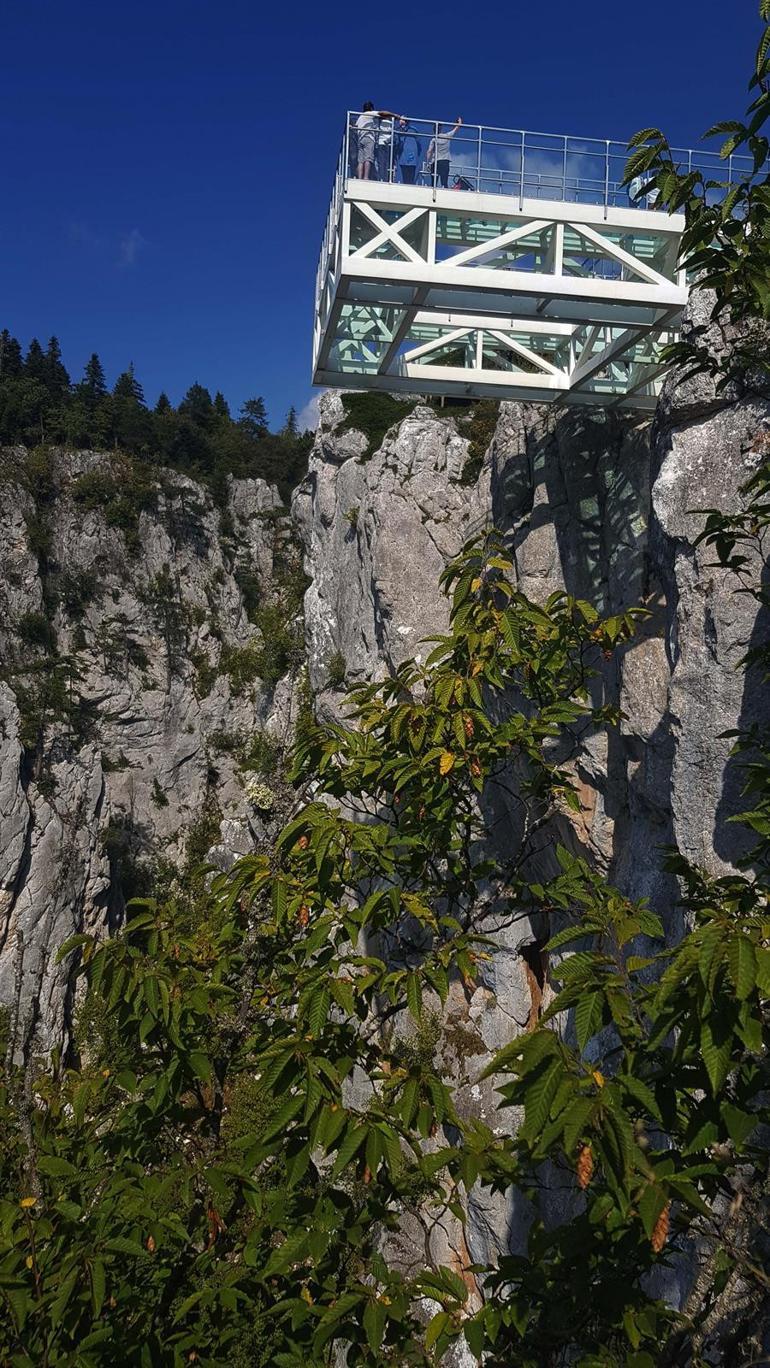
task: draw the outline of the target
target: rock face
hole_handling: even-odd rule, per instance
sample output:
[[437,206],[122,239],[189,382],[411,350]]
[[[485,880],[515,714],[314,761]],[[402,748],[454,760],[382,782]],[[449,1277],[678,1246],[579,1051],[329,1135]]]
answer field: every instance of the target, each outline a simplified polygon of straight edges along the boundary
[[27,1052],[65,1041],[72,1020],[71,989],[64,969],[55,965],[57,948],[74,932],[106,929],[122,915],[124,897],[144,889],[151,871],[201,858],[219,843],[223,854],[251,849],[260,822],[245,793],[254,759],[285,742],[291,730],[292,679],[279,680],[287,665],[259,629],[261,610],[292,598],[285,585],[295,575],[294,612],[304,585],[290,528],[282,516],[277,491],[260,481],[231,480],[225,507],[216,508],[204,487],[178,474],[151,480],[134,465],[100,453],[31,453],[20,450],[4,453],[0,495],[0,1004],[10,1011],[17,1044]]
[[[349,681],[380,677],[420,648],[420,639],[445,629],[448,607],[438,588],[438,575],[449,557],[480,527],[492,524],[505,533],[513,551],[518,587],[536,602],[563,588],[610,615],[642,602],[650,611],[642,630],[597,684],[607,700],[618,700],[627,718],[616,734],[588,739],[575,762],[583,811],[563,835],[633,898],[648,898],[674,939],[682,932],[674,883],[663,867],[663,846],[672,845],[715,875],[732,867],[744,848],[740,829],[727,821],[741,807],[739,779],[722,732],[758,720],[765,696],[736,665],[765,628],[750,597],[737,595],[735,578],[712,567],[712,554],[696,542],[704,520],[698,509],[738,507],[739,489],[755,468],[770,425],[770,402],[760,395],[716,390],[702,381],[668,385],[654,425],[632,414],[583,409],[563,412],[503,402],[477,482],[464,483],[470,447],[463,420],[418,406],[387,434],[379,450],[366,460],[366,440],[348,431],[336,439],[345,412],[339,395],[329,394],[321,401],[321,424],[306,481],[295,494],[294,511],[302,531],[311,586],[306,599],[306,637],[311,680],[328,715],[337,714],[342,666]],[[548,997],[548,984],[538,981],[536,927],[521,923],[501,939],[486,978],[469,1003],[449,996],[438,1048],[458,1087],[458,1105],[498,1125],[493,1087],[474,1082],[492,1052],[524,1030]],[[503,1247],[523,1248],[528,1212],[472,1194],[467,1228],[471,1259],[485,1262]],[[461,1266],[459,1228],[435,1229],[436,1255]],[[412,1241],[408,1221],[391,1255],[407,1265]],[[496,827],[503,847],[516,837],[513,813]]]
[[[518,588],[539,602],[561,588],[610,614],[643,602],[650,612],[646,624],[600,687],[619,700],[628,719],[610,743],[589,740],[577,763],[585,801],[576,836],[619,885],[663,908],[670,892],[658,848],[672,841],[707,870],[720,873],[741,854],[741,837],[726,821],[738,808],[737,781],[722,732],[756,716],[752,681],[734,668],[758,631],[753,601],[735,593],[735,578],[712,567],[712,553],[696,544],[704,519],[695,509],[737,506],[739,489],[756,466],[770,421],[770,401],[757,395],[717,395],[709,382],[668,385],[654,427],[637,415],[582,408],[560,413],[533,406],[503,403],[477,482],[463,483],[469,443],[461,420],[418,406],[387,434],[378,453],[362,460],[366,442],[349,431],[335,439],[345,412],[339,395],[330,392],[321,401],[321,423],[307,478],[295,493],[293,508],[306,546],[306,569],[312,583],[305,600],[306,638],[311,683],[329,712],[335,712],[342,665],[347,680],[377,678],[420,650],[420,640],[445,628],[448,608],[437,583],[442,567],[472,533],[491,523],[506,534],[513,551]],[[330,682],[330,661],[339,666]]]

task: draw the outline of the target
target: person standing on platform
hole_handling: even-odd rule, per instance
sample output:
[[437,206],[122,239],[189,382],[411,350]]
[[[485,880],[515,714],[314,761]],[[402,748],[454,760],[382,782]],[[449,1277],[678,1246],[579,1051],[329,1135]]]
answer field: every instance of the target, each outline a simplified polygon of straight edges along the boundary
[[437,124],[436,133],[430,143],[427,156],[427,164],[435,183],[439,184],[443,188],[448,188],[448,183],[450,163],[450,141],[458,131],[462,124],[462,119],[458,116],[453,127],[449,129],[443,129]]
[[380,181],[388,181],[392,179],[396,163],[396,158],[394,140],[394,124],[395,116],[384,117],[380,115],[377,139],[377,176]]
[[414,184],[418,168],[420,164],[421,152],[420,140],[415,130],[404,116],[399,121],[396,137],[396,157],[400,172],[402,182],[406,184]]
[[357,179],[372,179],[376,162],[379,127],[379,121],[384,119],[394,121],[398,116],[389,111],[375,111],[373,103],[368,101],[363,104],[363,111],[356,119],[357,151]]

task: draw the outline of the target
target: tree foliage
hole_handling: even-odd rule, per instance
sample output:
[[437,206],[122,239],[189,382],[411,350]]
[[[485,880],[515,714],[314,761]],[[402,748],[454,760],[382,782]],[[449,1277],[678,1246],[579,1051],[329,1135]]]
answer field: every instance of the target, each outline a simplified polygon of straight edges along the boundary
[[6,329],[0,336],[0,445],[61,445],[99,449],[117,449],[150,462],[171,467],[211,483],[215,491],[223,491],[227,476],[263,478],[277,485],[285,498],[305,472],[312,435],[298,432],[295,414],[279,433],[270,433],[264,401],[260,398],[246,400],[238,419],[233,419],[223,396],[218,393],[213,400],[208,389],[195,382],[175,408],[163,392],[153,412],[147,407],[142,387],[132,363],[117,379],[110,394],[99,354],[92,353],[81,380],[73,384],[64,366],[58,339],[51,337],[46,352],[34,338],[24,357],[19,343]]

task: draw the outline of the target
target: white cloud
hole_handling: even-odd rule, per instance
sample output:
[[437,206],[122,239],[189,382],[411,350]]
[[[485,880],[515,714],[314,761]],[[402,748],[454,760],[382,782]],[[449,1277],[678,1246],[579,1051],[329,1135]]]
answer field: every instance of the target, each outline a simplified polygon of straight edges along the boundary
[[120,239],[119,248],[119,264],[124,267],[129,268],[135,264],[139,253],[147,244],[146,240],[138,229],[134,228]]
[[315,430],[319,422],[319,402],[322,391],[315,392],[300,411],[297,417],[298,428],[300,432],[307,430]]

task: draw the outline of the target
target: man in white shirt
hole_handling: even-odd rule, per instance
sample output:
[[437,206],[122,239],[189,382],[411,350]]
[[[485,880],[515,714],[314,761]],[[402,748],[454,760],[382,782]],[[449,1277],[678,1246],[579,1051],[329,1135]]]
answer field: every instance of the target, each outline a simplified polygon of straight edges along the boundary
[[380,120],[395,120],[398,116],[389,111],[375,111],[373,102],[364,102],[363,111],[356,121],[356,128],[358,141],[357,162],[357,179],[373,179]]

